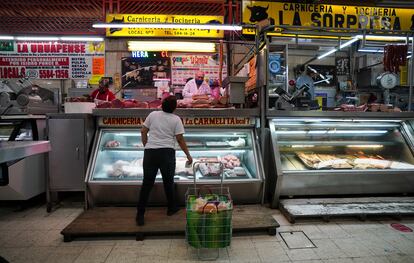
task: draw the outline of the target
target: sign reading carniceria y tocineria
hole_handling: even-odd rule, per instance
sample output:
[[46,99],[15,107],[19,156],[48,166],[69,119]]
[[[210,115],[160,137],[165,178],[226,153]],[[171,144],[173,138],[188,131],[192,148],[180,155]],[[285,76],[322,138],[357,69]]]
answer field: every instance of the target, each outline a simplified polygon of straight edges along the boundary
[[[275,25],[301,26],[308,27],[339,29],[370,29],[379,30],[410,31],[414,30],[414,9],[408,9],[388,7],[342,6],[338,5],[293,3],[261,1],[249,1],[243,0],[243,22],[249,24],[254,24],[264,19],[272,19]],[[255,34],[254,29],[250,28],[243,31],[244,34]]]
[[[161,24],[159,23],[174,24],[223,24],[224,19],[223,16],[196,16],[174,15],[162,15],[140,14],[109,14],[106,18],[106,23],[124,23],[149,24],[154,23]],[[222,30],[198,29],[160,29],[147,27],[149,28],[108,28],[106,31],[106,36],[113,37],[137,36],[146,37],[190,37],[219,38],[223,38],[224,34]]]

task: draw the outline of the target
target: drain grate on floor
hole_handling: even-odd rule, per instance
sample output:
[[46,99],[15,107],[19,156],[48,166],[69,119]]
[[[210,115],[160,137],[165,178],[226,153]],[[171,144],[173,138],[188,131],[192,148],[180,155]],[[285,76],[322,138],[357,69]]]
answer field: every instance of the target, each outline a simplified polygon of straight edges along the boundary
[[312,248],[316,248],[315,244],[308,237],[303,231],[287,231],[285,232],[279,232],[280,235],[283,240],[289,249],[297,249]]

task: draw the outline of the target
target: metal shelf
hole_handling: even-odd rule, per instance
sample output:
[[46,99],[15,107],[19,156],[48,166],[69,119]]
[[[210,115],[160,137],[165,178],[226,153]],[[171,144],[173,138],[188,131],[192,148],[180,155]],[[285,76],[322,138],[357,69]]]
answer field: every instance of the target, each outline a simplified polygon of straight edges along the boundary
[[[221,151],[248,150],[252,150],[252,147],[223,147],[215,146],[211,148],[201,147],[193,147],[189,146],[188,148],[194,151]],[[131,147],[102,147],[101,151],[143,151],[144,149],[145,148]],[[180,150],[180,148],[176,148],[176,150]]]

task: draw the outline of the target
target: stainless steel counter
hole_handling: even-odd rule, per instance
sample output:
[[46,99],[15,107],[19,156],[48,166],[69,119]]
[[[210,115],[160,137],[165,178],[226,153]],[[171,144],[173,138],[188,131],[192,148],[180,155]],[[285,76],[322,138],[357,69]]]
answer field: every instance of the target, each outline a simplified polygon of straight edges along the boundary
[[282,117],[300,117],[305,118],[309,117],[328,118],[341,118],[350,120],[354,118],[364,118],[399,119],[403,120],[408,119],[414,119],[414,112],[354,112],[332,111],[280,111],[270,110],[266,113],[268,118]]
[[0,163],[2,163],[19,159],[31,156],[37,154],[49,152],[51,148],[49,141],[0,141]]
[[16,115],[6,115],[0,116],[0,119],[3,120],[15,120],[32,119],[46,119],[46,117],[45,115],[41,115],[23,114],[20,114]]

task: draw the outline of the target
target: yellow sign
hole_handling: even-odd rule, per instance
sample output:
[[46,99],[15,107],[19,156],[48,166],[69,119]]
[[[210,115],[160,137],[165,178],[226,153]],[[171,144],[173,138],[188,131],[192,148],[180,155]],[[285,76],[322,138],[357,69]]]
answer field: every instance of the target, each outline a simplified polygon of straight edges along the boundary
[[[237,127],[254,126],[255,122],[255,118],[243,117],[185,117],[181,118],[184,126],[211,127]],[[99,126],[110,127],[138,127],[143,125],[145,118],[139,117],[101,117],[99,120]]]
[[[349,6],[318,4],[307,4],[295,3],[273,2],[251,1],[243,0],[243,7],[242,22],[248,24],[256,24],[257,22],[267,18],[272,19],[275,25],[284,25],[325,28],[338,29],[362,29],[385,30],[398,30],[407,31],[414,30],[414,9],[410,9],[377,7]],[[255,34],[255,28],[243,29],[243,34]]]
[[[138,14],[109,14],[106,18],[106,23],[122,23],[147,24],[154,23],[161,24],[159,23],[176,24],[223,24],[224,19],[223,16],[196,16],[174,15],[160,15]],[[200,38],[198,37],[207,38],[223,38],[224,34],[222,30],[191,29],[168,29],[146,28],[108,28],[106,31],[106,36],[113,37],[189,37]]]
[[93,85],[97,85],[99,84],[99,80],[103,77],[105,76],[103,75],[92,75],[90,79],[89,80],[89,84]]

